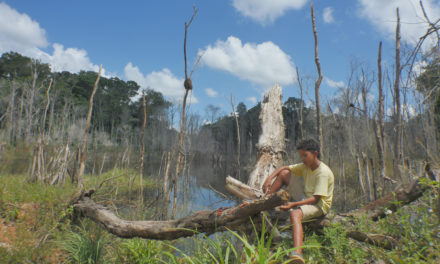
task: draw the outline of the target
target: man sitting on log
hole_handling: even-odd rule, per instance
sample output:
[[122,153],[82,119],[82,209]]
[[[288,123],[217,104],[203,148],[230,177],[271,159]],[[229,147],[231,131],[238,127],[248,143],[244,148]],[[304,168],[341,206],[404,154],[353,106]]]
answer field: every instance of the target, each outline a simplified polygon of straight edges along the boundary
[[[302,255],[303,233],[302,221],[314,219],[327,214],[332,204],[334,181],[334,176],[330,168],[320,160],[319,145],[315,140],[309,139],[300,141],[297,146],[297,150],[303,163],[278,168],[266,179],[263,185],[263,190],[267,195],[276,192],[285,185],[295,201],[279,207],[282,210],[289,211],[292,224],[293,224],[292,233],[294,247],[298,249],[292,252],[291,257],[291,263],[305,263]],[[298,184],[299,177],[302,177],[304,182],[304,188]]]

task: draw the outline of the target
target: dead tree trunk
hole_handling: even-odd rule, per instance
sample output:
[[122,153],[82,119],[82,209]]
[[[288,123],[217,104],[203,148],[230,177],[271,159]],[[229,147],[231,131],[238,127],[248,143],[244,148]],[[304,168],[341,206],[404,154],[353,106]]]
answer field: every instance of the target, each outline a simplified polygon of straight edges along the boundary
[[378,155],[379,165],[379,171],[380,177],[383,181],[385,177],[385,169],[384,138],[384,99],[382,81],[382,69],[381,65],[382,43],[380,41],[379,46],[377,63],[378,65],[378,105],[377,120],[375,124],[375,130],[374,128],[376,139],[376,143]]
[[16,132],[17,127],[16,125],[17,121],[15,117],[15,111],[16,105],[15,107],[16,98],[15,100],[16,94],[16,87],[15,76],[12,81],[11,88],[11,93],[9,101],[8,110],[8,128],[9,144],[11,145],[15,145],[15,141],[17,130]]
[[323,140],[322,123],[320,109],[320,104],[319,91],[320,85],[322,81],[322,75],[321,68],[318,51],[318,38],[315,19],[314,10],[314,6],[312,2],[311,5],[311,10],[312,22],[315,44],[315,63],[317,68],[318,74],[318,78],[315,83],[315,96],[316,110],[317,132],[319,140],[320,148],[320,158],[322,161],[324,157],[323,148]]
[[167,155],[165,165],[164,179],[163,186],[163,202],[162,215],[162,219],[166,219],[166,218],[168,214],[168,205],[170,201],[170,190],[168,185],[170,172],[170,168],[172,160],[171,152],[167,152]]
[[141,196],[139,196],[141,204],[143,204],[143,173],[144,153],[144,133],[146,125],[146,104],[145,91],[143,91],[142,94],[143,115],[143,123],[141,131],[140,140],[140,145],[141,149],[140,152],[139,171],[140,195]]
[[373,190],[374,200],[376,200],[378,199],[377,192],[376,175],[376,172],[373,160],[374,159],[370,158],[370,165],[372,178]]
[[397,7],[396,12],[397,19],[396,32],[396,36],[395,59],[395,70],[394,97],[394,104],[395,108],[394,117],[394,132],[395,136],[394,141],[394,161],[395,159],[393,170],[394,168],[394,176],[401,179],[401,173],[399,167],[401,156],[400,142],[401,140],[401,113],[400,90],[400,75],[401,71],[400,60],[400,21],[399,10]]
[[357,167],[358,177],[359,183],[363,194],[365,194],[365,189],[362,178],[362,174],[361,169],[360,160],[359,156],[356,156]]
[[81,148],[79,154],[79,160],[80,162],[78,175],[77,176],[78,186],[82,189],[83,186],[82,179],[84,173],[85,165],[85,150],[86,152],[88,134],[90,126],[93,107],[93,99],[97,89],[101,74],[102,70],[102,65],[101,63],[99,70],[89,101],[89,108],[87,118],[86,126],[83,137]]
[[303,139],[303,87],[302,80],[299,74],[298,67],[296,67],[296,71],[297,75],[298,83],[300,90],[300,102],[299,117],[298,119],[300,128],[299,133],[300,131],[300,135],[298,135],[299,139]]
[[366,154],[364,153],[362,153],[362,157],[364,170],[364,173],[366,181],[367,193],[368,200],[370,203],[373,199],[372,198],[371,186],[370,179],[369,167],[368,162],[368,158]]
[[190,74],[188,76],[187,65],[187,56],[186,52],[187,38],[187,33],[188,29],[197,13],[197,10],[194,6],[194,12],[189,22],[185,22],[184,50],[185,74],[185,79],[184,83],[185,93],[182,106],[181,121],[181,126],[179,136],[179,143],[177,152],[176,165],[176,169],[173,181],[174,192],[172,212],[172,218],[174,218],[176,211],[178,191],[178,185],[177,180],[179,175],[183,168],[185,156],[184,155],[184,150],[183,148],[185,131],[186,117],[186,108],[187,98],[190,91],[192,91],[193,87]]
[[285,132],[282,111],[282,96],[281,92],[282,88],[276,83],[264,96],[261,106],[261,110],[259,118],[261,126],[262,133],[259,138],[259,141],[257,145],[258,153],[257,163],[249,177],[248,185],[260,191],[265,179],[278,167],[282,164],[282,158],[285,151]]
[[232,112],[234,116],[236,124],[237,134],[237,174],[238,179],[241,179],[240,174],[240,169],[241,165],[240,162],[241,148],[240,150],[241,145],[240,134],[240,130],[238,118],[235,108],[233,98],[231,93],[231,100]]

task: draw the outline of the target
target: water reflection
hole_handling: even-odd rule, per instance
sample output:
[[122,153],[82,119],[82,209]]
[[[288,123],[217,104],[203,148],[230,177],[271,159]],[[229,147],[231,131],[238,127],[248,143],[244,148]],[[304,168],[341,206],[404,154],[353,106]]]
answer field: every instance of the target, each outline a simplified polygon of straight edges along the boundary
[[[195,166],[188,168],[190,169],[179,178],[179,184],[177,204],[176,219],[199,211],[208,210],[213,210],[222,207],[231,207],[238,203],[233,196],[225,189],[225,180],[227,175],[223,175],[215,172],[212,167],[205,163],[206,164],[198,164]],[[171,212],[172,205],[170,205],[169,212]],[[170,198],[172,202],[174,197]]]

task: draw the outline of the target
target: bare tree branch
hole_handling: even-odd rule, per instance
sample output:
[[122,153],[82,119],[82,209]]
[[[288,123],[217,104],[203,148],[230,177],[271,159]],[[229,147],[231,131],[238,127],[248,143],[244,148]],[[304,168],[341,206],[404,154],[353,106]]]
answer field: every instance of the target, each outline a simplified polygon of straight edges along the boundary
[[312,2],[311,4],[311,13],[313,30],[315,46],[315,63],[317,68],[318,74],[318,78],[315,83],[315,97],[317,121],[317,133],[319,138],[320,150],[321,159],[323,159],[324,155],[323,150],[323,141],[322,122],[321,118],[320,107],[319,88],[323,78],[322,75],[320,62],[318,52],[318,38],[315,18],[314,11],[314,6]]

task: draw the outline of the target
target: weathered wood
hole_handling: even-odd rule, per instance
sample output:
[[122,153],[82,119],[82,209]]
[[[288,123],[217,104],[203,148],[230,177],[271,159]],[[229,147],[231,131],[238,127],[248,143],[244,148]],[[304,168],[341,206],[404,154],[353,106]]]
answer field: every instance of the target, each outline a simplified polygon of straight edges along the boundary
[[261,191],[253,188],[230,176],[229,175],[226,179],[226,189],[232,193],[233,194],[242,199],[251,200],[260,198],[264,196],[264,193]]
[[85,216],[102,225],[106,230],[115,235],[124,238],[128,238],[139,237],[149,239],[168,240],[191,236],[200,233],[210,234],[215,232],[229,230],[236,230],[243,224],[248,222],[249,218],[257,214],[262,211],[269,210],[288,201],[289,196],[286,191],[280,191],[270,196],[248,202],[229,208],[222,209],[222,208],[210,211],[202,211],[176,220],[160,221],[129,221],[120,218],[107,208],[94,202],[89,196],[94,191],[82,193],[73,202],[75,214]]
[[257,162],[249,177],[248,184],[251,187],[255,189],[261,190],[264,180],[278,167],[282,165],[282,159],[285,152],[285,130],[282,112],[282,99],[281,86],[275,84],[264,96],[261,106],[261,110],[259,118],[261,126],[261,134],[257,145],[258,153]]
[[393,172],[395,177],[402,180],[402,176],[399,168],[399,164],[403,155],[401,145],[402,125],[401,127],[402,120],[400,96],[400,77],[402,69],[400,65],[400,42],[401,38],[400,31],[400,21],[399,8],[396,8],[396,13],[397,21],[396,25],[395,44],[395,69],[394,92],[393,102],[394,104],[393,123],[394,145],[394,158],[395,162],[393,165]]
[[93,107],[93,102],[94,96],[98,87],[98,84],[101,76],[102,70],[102,65],[101,63],[94,85],[92,92],[89,99],[89,106],[85,130],[83,136],[81,144],[81,147],[79,151],[79,163],[80,161],[78,173],[76,176],[79,188],[83,188],[83,177],[85,166],[85,156],[87,144],[87,140],[90,127]]
[[319,140],[320,152],[321,159],[325,158],[324,157],[323,148],[323,136],[322,123],[320,107],[320,93],[319,91],[321,83],[323,78],[322,73],[321,66],[319,58],[318,37],[314,12],[314,5],[315,4],[311,3],[311,13],[313,32],[314,36],[315,54],[315,63],[317,68],[318,76],[315,83],[315,96],[316,112],[316,116],[317,132]]

